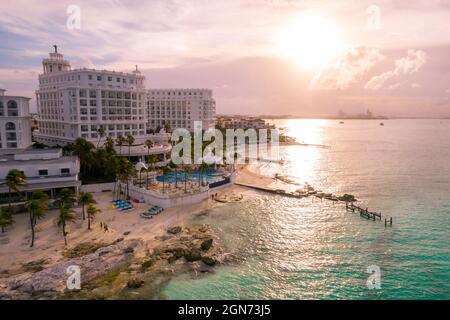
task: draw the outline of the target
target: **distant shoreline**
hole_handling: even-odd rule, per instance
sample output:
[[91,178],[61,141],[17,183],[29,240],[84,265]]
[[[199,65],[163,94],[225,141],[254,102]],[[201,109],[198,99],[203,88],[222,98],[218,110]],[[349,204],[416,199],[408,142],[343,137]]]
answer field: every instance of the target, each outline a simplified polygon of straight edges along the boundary
[[[385,120],[450,120],[450,116],[448,117],[409,117],[403,116],[391,117],[387,117],[383,116],[371,118],[350,117],[346,117],[318,116],[317,117],[311,116],[294,116],[284,115],[280,116],[274,115],[251,115],[253,117],[264,119],[276,120],[295,119],[305,119],[328,120]],[[234,115],[232,116],[246,117],[250,115]],[[221,114],[218,116],[229,116],[225,115]]]

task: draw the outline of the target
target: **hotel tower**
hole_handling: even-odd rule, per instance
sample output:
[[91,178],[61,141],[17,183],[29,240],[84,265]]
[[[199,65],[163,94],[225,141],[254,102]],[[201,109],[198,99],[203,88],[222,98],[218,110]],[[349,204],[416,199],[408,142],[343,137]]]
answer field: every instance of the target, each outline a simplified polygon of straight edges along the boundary
[[43,73],[39,75],[39,88],[36,92],[38,115],[39,131],[34,133],[36,141],[52,146],[58,145],[62,146],[74,142],[77,138],[81,137],[95,144],[99,139],[98,129],[102,128],[107,136],[115,137],[133,135],[137,143],[142,143],[146,138],[147,114],[145,82],[145,78],[137,69],[131,73],[127,73],[83,68],[79,69],[71,69],[70,63],[57,50],[56,45],[54,50],[43,62]]

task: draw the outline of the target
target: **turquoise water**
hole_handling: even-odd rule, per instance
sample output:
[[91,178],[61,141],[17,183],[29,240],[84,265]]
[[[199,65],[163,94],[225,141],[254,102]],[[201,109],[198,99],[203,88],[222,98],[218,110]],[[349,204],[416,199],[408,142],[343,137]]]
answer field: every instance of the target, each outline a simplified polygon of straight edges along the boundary
[[[238,261],[216,268],[213,274],[203,276],[183,275],[171,280],[162,292],[170,299],[450,299],[450,120],[384,120],[385,126],[379,126],[379,121],[348,120],[343,124],[330,120],[280,120],[275,123],[300,142],[330,146],[326,148],[307,146],[282,146],[280,153],[286,163],[283,167],[268,163],[252,166],[252,170],[271,176],[277,173],[295,178],[301,183],[306,182],[325,191],[339,194],[348,193],[356,195],[363,205],[394,219],[393,227],[385,228],[383,222],[372,222],[345,211],[345,207],[327,201],[287,198],[250,191],[241,203],[230,203],[213,207],[208,215],[197,219],[199,223],[209,223],[218,230],[227,248],[238,257]],[[381,271],[381,289],[369,290],[366,284],[369,274],[366,269],[372,265],[379,266]]]

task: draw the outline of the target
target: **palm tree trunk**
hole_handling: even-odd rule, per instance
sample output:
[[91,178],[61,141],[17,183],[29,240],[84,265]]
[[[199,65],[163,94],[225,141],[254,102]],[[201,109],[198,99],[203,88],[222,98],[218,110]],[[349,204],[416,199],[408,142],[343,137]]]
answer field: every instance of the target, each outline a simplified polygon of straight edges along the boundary
[[65,246],[67,246],[67,240],[65,228],[65,222],[63,221],[62,227],[64,240]]
[[30,220],[31,230],[32,234],[30,247],[33,247],[34,245],[35,232],[34,227],[34,221],[33,216],[30,212]]
[[149,148],[148,150],[147,161],[146,165],[147,163],[147,168],[146,173],[147,171],[146,178],[146,189],[148,189],[148,178],[149,162]]
[[142,185],[141,176],[142,170],[139,170],[139,185],[140,189]]
[[11,188],[9,186],[8,189],[8,196],[9,208],[11,208],[12,198]]
[[91,228],[91,217],[89,213],[88,214],[88,230],[92,229]]
[[83,201],[82,206],[82,217],[84,221],[85,219],[85,204]]

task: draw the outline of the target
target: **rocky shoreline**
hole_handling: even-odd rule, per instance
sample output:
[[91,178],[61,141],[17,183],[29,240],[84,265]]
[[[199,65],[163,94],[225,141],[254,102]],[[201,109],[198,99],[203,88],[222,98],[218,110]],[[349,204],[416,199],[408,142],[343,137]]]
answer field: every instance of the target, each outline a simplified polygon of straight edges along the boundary
[[[218,237],[209,225],[193,225],[185,227],[175,226],[169,227],[165,234],[148,241],[122,237],[109,244],[85,244],[72,249],[66,255],[66,259],[53,265],[34,272],[28,272],[8,278],[0,284],[0,299],[142,299],[165,298],[159,294],[162,288],[173,276],[183,273],[192,273],[196,275],[213,271],[214,266],[228,261],[231,257],[225,253]],[[69,276],[66,269],[70,266],[80,266],[81,290],[68,290],[66,282]]]

